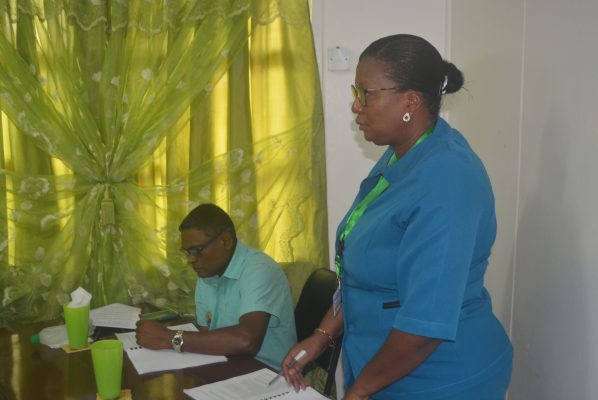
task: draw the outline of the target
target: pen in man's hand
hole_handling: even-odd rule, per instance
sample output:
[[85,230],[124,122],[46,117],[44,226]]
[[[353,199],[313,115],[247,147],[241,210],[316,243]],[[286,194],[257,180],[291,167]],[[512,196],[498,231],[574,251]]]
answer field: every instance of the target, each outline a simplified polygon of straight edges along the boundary
[[[291,362],[287,367],[290,368],[297,364],[298,361],[307,354],[306,350],[304,349],[303,348],[300,352],[295,355]],[[272,385],[276,380],[282,376],[283,372],[282,368],[281,370],[268,384],[268,386]]]

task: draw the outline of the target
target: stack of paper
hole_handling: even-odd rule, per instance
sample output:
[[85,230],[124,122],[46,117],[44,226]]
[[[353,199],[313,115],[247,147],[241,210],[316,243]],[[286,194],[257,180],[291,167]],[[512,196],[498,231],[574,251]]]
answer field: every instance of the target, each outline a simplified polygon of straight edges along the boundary
[[140,308],[118,303],[114,303],[112,304],[97,308],[90,311],[90,317],[91,323],[95,326],[131,329],[136,329],[136,323],[139,319],[139,314],[142,312]]
[[280,400],[326,400],[327,398],[309,386],[303,391],[295,392],[293,388],[282,377],[269,386],[268,383],[276,376],[275,372],[268,369],[262,369],[251,373],[232,378],[226,380],[189,389],[185,389],[184,393],[196,400],[267,400],[271,399]]
[[[208,364],[227,361],[226,357],[201,354],[197,353],[180,353],[170,349],[166,350],[152,350],[144,348],[138,345],[136,341],[135,332],[127,332],[125,333],[116,333],[116,337],[123,342],[123,346],[129,358],[139,374],[195,367]],[[180,325],[170,326],[169,329],[175,330],[194,331],[198,329],[191,323]]]

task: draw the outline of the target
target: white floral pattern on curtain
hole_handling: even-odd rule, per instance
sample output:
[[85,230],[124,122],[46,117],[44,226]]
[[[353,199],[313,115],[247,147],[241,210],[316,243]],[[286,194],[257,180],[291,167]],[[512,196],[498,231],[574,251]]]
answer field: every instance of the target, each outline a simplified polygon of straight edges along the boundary
[[[293,0],[181,0],[175,1],[71,0],[0,0],[0,103],[2,119],[0,226],[0,325],[56,317],[71,291],[80,284],[93,294],[93,307],[114,302],[145,303],[190,310],[195,277],[178,255],[179,239],[177,224],[190,209],[201,202],[214,202],[228,210],[238,227],[240,238],[283,262],[300,262],[322,266],[327,260],[322,108],[307,3]],[[272,56],[273,45],[267,37],[279,31],[282,57]],[[228,116],[227,129],[212,123],[219,114]],[[236,85],[247,92],[232,91],[222,100],[217,94]],[[230,109],[225,113],[219,108],[223,101]],[[256,59],[256,54],[267,55],[271,60]]]

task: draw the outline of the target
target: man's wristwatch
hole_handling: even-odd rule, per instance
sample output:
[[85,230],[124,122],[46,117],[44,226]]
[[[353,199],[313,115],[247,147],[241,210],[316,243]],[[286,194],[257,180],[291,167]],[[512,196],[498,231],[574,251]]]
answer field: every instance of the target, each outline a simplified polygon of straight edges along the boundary
[[178,352],[182,352],[182,346],[184,342],[183,339],[183,332],[182,330],[178,330],[175,334],[171,340],[171,343],[174,350]]

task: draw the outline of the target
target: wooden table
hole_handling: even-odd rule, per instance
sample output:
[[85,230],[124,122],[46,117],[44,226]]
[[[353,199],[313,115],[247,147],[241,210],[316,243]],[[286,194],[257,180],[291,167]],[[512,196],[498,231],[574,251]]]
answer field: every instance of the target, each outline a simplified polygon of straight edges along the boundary
[[[8,328],[0,328],[0,400],[29,400],[96,399],[96,390],[90,351],[89,350],[67,354],[61,349],[52,349],[44,345],[31,344],[30,337],[45,327],[60,324],[60,320]],[[131,390],[133,399],[146,400],[166,400],[191,399],[183,393],[183,389],[190,388],[258,370],[268,366],[248,356],[238,356],[230,357],[224,362],[180,370],[139,375],[124,352],[123,364],[122,388]],[[111,337],[114,331],[103,327],[104,331],[101,337]]]

